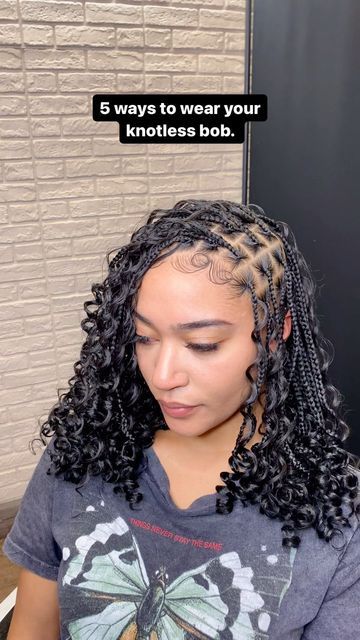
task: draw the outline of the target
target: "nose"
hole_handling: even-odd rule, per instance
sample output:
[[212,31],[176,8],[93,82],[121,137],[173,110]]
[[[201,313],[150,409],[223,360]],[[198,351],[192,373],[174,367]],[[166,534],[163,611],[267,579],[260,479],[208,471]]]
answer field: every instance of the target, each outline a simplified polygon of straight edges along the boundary
[[188,374],[185,365],[177,347],[164,344],[159,346],[156,355],[152,378],[152,383],[158,390],[166,390],[178,387],[186,386],[188,382]]

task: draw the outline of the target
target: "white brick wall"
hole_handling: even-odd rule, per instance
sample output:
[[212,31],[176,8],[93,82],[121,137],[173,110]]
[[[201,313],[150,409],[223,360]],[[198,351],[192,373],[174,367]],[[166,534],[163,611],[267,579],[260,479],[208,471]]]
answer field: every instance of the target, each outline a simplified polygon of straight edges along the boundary
[[43,421],[57,397],[57,388],[65,390],[83,339],[79,323],[84,314],[83,301],[91,299],[90,284],[105,277],[105,252],[126,242],[130,230],[155,206],[170,206],[184,197],[241,199],[242,145],[155,144],[119,145],[117,123],[92,121],[91,95],[101,92],[138,93],[236,93],[243,91],[245,23],[245,0],[158,0],[150,5],[139,0],[115,1],[0,0],[0,375],[0,503],[20,498],[37,461],[28,449],[28,441],[38,433],[38,420]]

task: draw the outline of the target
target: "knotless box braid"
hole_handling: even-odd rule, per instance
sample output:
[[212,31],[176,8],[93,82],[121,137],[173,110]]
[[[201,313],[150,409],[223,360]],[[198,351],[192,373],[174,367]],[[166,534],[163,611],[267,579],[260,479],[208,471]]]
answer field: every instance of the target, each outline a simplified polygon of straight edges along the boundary
[[[87,315],[80,325],[87,335],[74,369],[75,374],[69,381],[69,391],[61,396],[40,429],[40,440],[55,435],[51,466],[67,480],[77,483],[95,474],[114,484],[114,493],[123,493],[134,510],[142,498],[138,481],[138,473],[144,450],[153,444],[155,430],[167,428],[160,407],[150,393],[137,365],[135,350],[136,339],[133,315],[138,289],[147,270],[174,254],[174,267],[188,271],[209,268],[209,278],[220,285],[228,283],[235,296],[247,294],[251,301],[254,319],[252,338],[257,347],[257,359],[245,372],[250,384],[249,397],[240,410],[243,419],[229,461],[232,471],[219,474],[225,484],[217,486],[217,512],[225,514],[231,512],[236,499],[245,505],[258,503],[261,514],[284,521],[282,545],[296,548],[301,541],[294,531],[314,527],[320,537],[329,542],[341,526],[350,526],[349,518],[360,506],[355,506],[359,485],[355,471],[359,468],[359,459],[341,447],[350,430],[340,415],[340,394],[329,382],[327,373],[330,360],[314,309],[315,284],[288,225],[271,219],[256,205],[246,206],[223,200],[181,200],[171,210],[155,209],[140,228],[134,231],[128,244],[122,247],[109,262],[109,272],[103,283],[91,286],[94,299],[83,304]],[[253,405],[260,397],[264,399],[262,440],[249,449],[245,448],[257,428]],[[286,312],[291,314],[291,332],[286,342],[282,338]],[[276,349],[269,349],[275,339]]]

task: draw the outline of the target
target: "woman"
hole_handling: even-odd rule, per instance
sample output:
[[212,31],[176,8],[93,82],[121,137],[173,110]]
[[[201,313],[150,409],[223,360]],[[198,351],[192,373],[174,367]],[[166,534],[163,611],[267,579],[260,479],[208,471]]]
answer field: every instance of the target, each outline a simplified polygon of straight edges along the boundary
[[87,334],[68,392],[62,395],[41,429],[41,440],[52,437],[27,488],[18,515],[4,545],[4,552],[22,568],[9,640],[29,638],[117,639],[258,639],[355,640],[358,636],[357,610],[360,593],[359,498],[359,459],[342,448],[349,431],[339,412],[340,394],[329,382],[327,372],[330,361],[314,310],[315,285],[288,225],[268,219],[259,207],[224,201],[183,200],[169,210],[155,210],[110,263],[105,283],[92,286],[95,300],[84,304],[88,316],[81,324]]

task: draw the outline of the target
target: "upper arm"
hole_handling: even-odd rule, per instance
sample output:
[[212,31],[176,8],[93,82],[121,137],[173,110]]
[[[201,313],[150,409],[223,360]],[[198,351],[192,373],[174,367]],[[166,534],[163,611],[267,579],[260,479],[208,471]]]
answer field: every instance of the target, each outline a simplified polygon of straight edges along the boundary
[[19,577],[16,600],[7,640],[59,640],[60,636],[59,605],[58,602],[57,582],[39,576],[22,567]]
[[360,528],[359,526],[351,539],[343,556],[339,563],[320,608],[315,618],[305,626],[302,640],[337,640],[342,637],[348,640],[359,640],[359,613],[360,591]]

